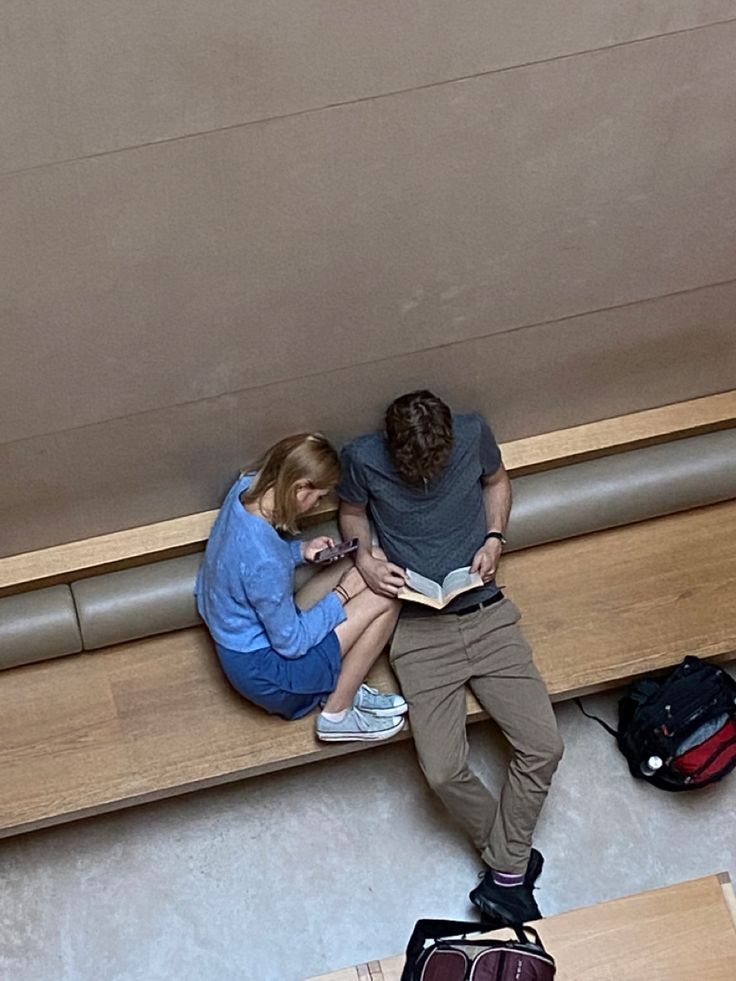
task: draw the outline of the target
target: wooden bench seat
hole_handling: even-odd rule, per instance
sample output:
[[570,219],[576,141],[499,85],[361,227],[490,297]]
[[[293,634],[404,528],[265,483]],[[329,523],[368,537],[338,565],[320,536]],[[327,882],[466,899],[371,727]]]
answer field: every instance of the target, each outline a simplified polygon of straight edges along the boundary
[[[13,834],[355,750],[360,744],[319,745],[313,737],[313,718],[287,723],[258,711],[232,692],[222,676],[205,630],[193,628],[96,651],[16,668],[2,673],[0,716],[0,836]],[[688,653],[710,658],[725,656],[736,650],[736,500],[509,554],[503,559],[499,580],[525,613],[524,626],[553,699],[618,685],[636,675],[675,664]],[[386,661],[378,664],[373,676],[378,685],[392,684]],[[469,699],[469,719],[482,717],[477,703]]]
[[[723,873],[631,896],[547,918],[536,924],[543,942],[557,962],[556,981],[716,981],[732,981],[736,976],[736,902],[729,876]],[[323,975],[310,981],[400,981],[404,957],[396,956]]]

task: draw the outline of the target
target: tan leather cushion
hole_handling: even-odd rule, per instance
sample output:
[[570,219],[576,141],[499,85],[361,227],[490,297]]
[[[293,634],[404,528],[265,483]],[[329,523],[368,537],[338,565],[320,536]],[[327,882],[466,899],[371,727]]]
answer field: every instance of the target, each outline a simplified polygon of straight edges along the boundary
[[[519,549],[736,497],[736,428],[649,447],[514,479],[514,507],[508,533],[509,549]],[[73,587],[85,650],[194,625],[199,621],[193,591],[200,553],[79,581]],[[307,528],[302,537],[308,539],[324,533],[339,537],[335,521]],[[297,589],[314,573],[314,566],[297,569]]]
[[82,651],[82,641],[70,589],[68,585],[59,585],[8,597],[0,598],[0,669],[58,657]]
[[90,650],[138,638],[192,626],[201,622],[196,608],[194,584],[202,553],[198,553],[102,575],[72,583],[72,588],[85,650]]
[[518,549],[630,523],[736,497],[736,428],[640,449],[513,479],[514,504],[507,534],[509,549]]

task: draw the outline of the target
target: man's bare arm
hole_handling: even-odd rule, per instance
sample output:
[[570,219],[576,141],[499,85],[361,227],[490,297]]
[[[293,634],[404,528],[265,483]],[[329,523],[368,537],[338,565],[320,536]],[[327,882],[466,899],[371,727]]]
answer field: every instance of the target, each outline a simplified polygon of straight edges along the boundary
[[372,543],[372,539],[368,517],[367,510],[364,506],[353,504],[340,500],[338,518],[341,532],[343,539],[358,538],[359,542],[358,556],[366,552],[370,555]]
[[355,561],[358,569],[372,591],[386,596],[395,596],[405,580],[404,570],[397,566],[373,555],[371,531],[366,508],[340,500],[339,522],[342,535],[346,539],[356,537],[359,541],[359,546]]
[[512,493],[511,482],[502,463],[495,473],[482,478],[484,505],[487,524],[486,531],[497,531],[503,534],[507,526],[512,504]]
[[[486,518],[486,530],[504,533],[507,525],[512,503],[512,492],[510,479],[502,463],[495,473],[482,478],[484,507]],[[495,576],[502,550],[502,542],[493,538],[486,541],[476,553],[471,564],[471,570],[479,572],[485,581],[489,581]]]

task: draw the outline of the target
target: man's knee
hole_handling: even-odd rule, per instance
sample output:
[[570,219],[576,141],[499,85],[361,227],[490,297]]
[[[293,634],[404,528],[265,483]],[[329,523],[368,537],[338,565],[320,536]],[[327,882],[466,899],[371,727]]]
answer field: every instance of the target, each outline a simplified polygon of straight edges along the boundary
[[519,754],[522,769],[529,773],[534,773],[543,778],[551,779],[559,764],[564,753],[564,744],[558,732],[554,730],[546,736],[534,747]]
[[428,784],[435,793],[441,797],[463,781],[467,772],[467,767],[465,763],[446,759],[435,759],[433,760],[420,760],[420,765]]
[[366,601],[370,603],[375,616],[389,616],[397,618],[401,608],[401,601],[389,596],[366,591]]

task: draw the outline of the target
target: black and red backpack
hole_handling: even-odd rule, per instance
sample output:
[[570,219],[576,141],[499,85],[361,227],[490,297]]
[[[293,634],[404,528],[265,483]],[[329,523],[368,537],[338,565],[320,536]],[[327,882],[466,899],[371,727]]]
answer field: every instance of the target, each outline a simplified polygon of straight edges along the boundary
[[578,699],[579,707],[589,718],[593,718],[615,737],[634,777],[644,780],[663,790],[678,791],[696,789],[720,780],[736,767],[736,682],[720,667],[689,655],[673,672],[663,679],[644,678],[633,683],[619,702],[619,721],[617,730],[586,711]]

